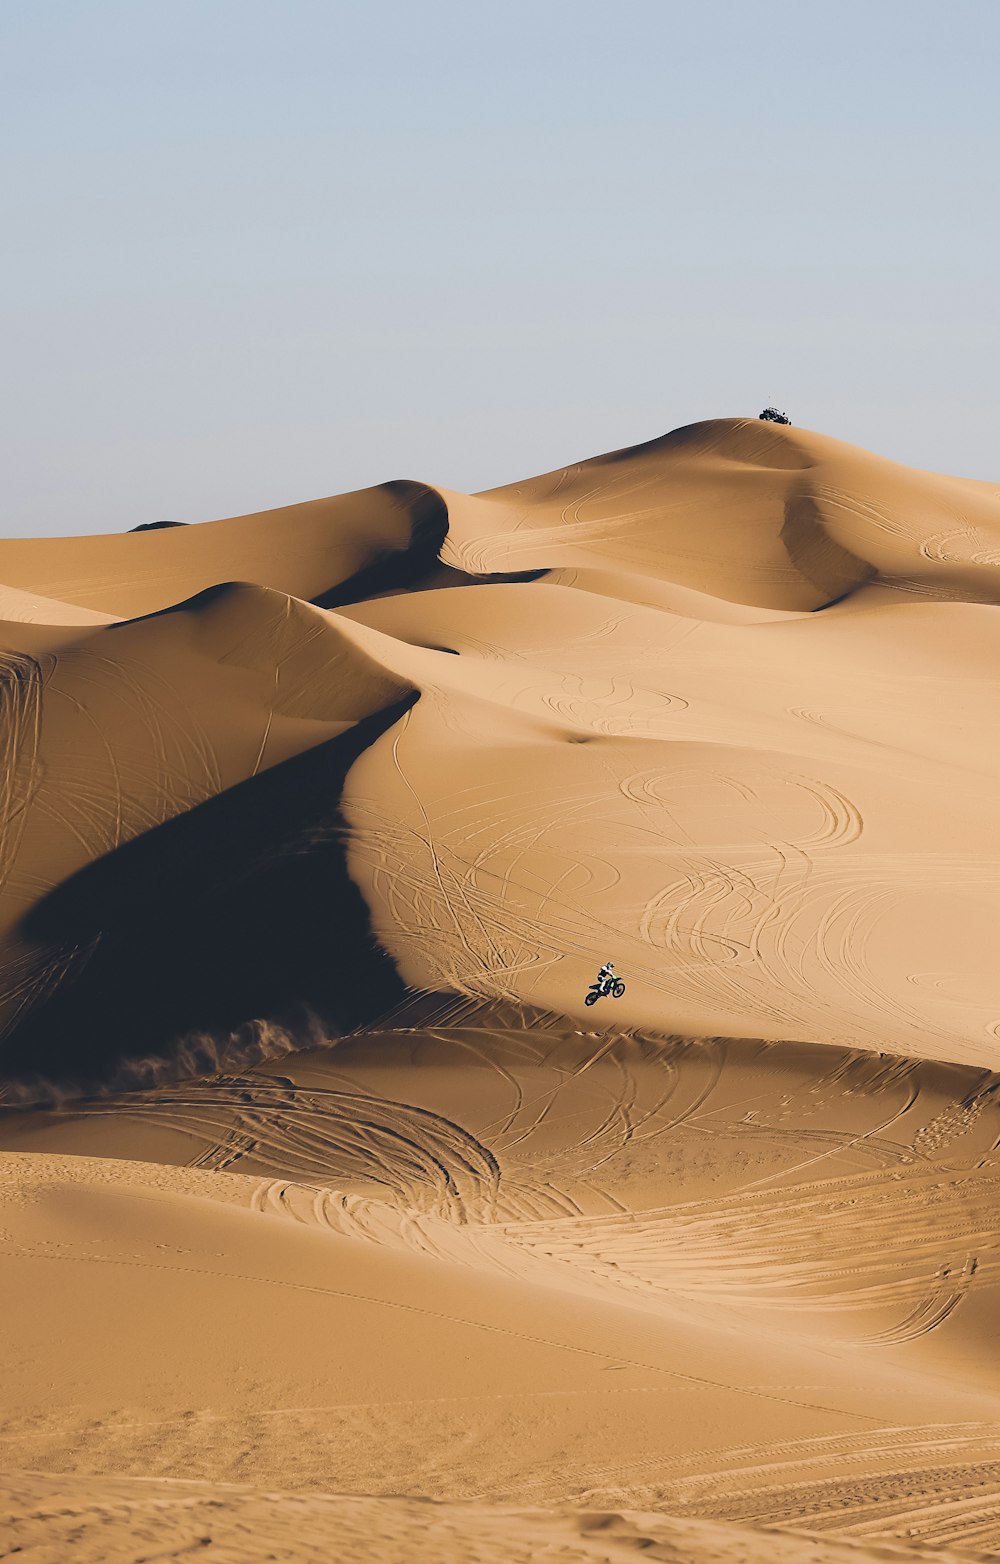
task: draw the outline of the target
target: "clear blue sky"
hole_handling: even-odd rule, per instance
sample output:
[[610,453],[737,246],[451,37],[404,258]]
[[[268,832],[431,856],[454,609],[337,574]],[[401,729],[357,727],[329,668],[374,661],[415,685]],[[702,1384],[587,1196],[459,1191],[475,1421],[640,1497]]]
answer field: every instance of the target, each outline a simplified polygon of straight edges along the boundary
[[163,517],[194,522],[408,476],[469,490],[508,481],[703,418],[752,413],[774,400],[801,423],[917,465],[1000,481],[1000,204],[998,200],[1000,7],[994,0],[791,0],[757,5],[735,0],[2,0],[0,7],[0,158],[2,162],[2,532],[8,535],[116,530]]

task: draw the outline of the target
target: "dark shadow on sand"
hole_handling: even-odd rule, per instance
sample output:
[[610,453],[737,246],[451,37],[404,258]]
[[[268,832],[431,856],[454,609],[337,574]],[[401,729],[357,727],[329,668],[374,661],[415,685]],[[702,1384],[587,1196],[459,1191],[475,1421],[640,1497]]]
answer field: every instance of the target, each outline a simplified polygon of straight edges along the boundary
[[66,980],[0,1044],[0,1069],[9,1079],[43,1079],[75,1090],[109,1079],[124,1060],[172,1057],[193,1033],[225,1037],[254,1019],[265,1019],[295,1034],[307,1032],[311,1016],[339,1031],[351,1030],[400,1003],[407,992],[392,960],[373,938],[367,904],[347,871],[346,824],[339,805],[346,776],[354,761],[417,702],[415,690],[335,738],[238,785],[95,861],[56,888],[26,916],[17,934],[27,946],[66,961]]
[[409,480],[394,480],[382,485],[406,504],[410,514],[411,534],[408,546],[402,549],[386,550],[355,574],[313,599],[317,607],[336,609],[404,591],[417,591],[484,584],[533,581],[545,575],[545,569],[474,575],[442,563],[439,556],[449,530],[449,515],[446,500],[436,490]]

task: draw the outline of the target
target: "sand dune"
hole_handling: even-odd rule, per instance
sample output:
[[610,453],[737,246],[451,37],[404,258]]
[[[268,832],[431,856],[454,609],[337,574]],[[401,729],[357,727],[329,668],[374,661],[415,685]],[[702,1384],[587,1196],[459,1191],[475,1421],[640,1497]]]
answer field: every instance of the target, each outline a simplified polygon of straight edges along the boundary
[[995,602],[1000,594],[1000,486],[915,472],[823,436],[750,420],[718,420],[685,427],[659,439],[468,500],[456,497],[444,557],[469,569],[535,565],[606,566],[611,563],[733,602],[783,609],[816,609],[842,597],[874,576],[903,593]]
[[[1,1429],[10,1469],[5,1524],[20,1557],[173,1557],[504,1557],[874,1560],[950,1548],[1000,1555],[1000,1370],[994,1326],[1000,1277],[1000,1005],[994,973],[1000,890],[995,707],[1000,646],[1000,487],[914,472],[808,431],[722,419],[516,485],[471,497],[409,481],[255,516],[109,537],[0,542],[3,769],[0,785],[0,1231],[8,1334]],[[597,965],[610,956],[627,984],[623,998],[583,1003]]]
[[223,1557],[251,1564],[258,1560],[310,1559],[349,1564],[377,1557],[386,1564],[435,1564],[443,1558],[475,1559],[483,1564],[529,1564],[542,1557],[557,1557],[569,1564],[627,1564],[639,1557],[669,1564],[819,1564],[892,1564],[903,1559],[972,1564],[989,1556],[976,1551],[924,1550],[743,1527],[651,1514],[581,1511],[534,1511],[495,1506],[435,1505],[409,1499],[263,1493],[240,1487],[179,1482],[67,1479],[25,1474],[12,1494],[8,1524],[21,1558],[36,1559],[36,1547],[69,1546],[90,1557],[102,1549],[117,1559],[148,1558],[152,1546],[158,1560]]
[[11,586],[127,618],[171,607],[205,589],[232,579],[249,581],[308,600],[334,593],[354,576],[400,557],[421,553],[432,566],[447,524],[440,497],[421,483],[397,482],[353,494],[193,527],[160,529],[117,536],[8,540],[0,544],[0,580]]

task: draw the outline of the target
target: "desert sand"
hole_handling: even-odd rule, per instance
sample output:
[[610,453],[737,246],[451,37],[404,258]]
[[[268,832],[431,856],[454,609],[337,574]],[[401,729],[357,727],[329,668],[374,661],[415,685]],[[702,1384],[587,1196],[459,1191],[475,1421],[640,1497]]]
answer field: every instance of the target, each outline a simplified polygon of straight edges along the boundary
[[[627,1560],[829,1564],[1000,1557],[1000,997],[999,486],[919,472],[799,428],[725,418],[478,496],[407,481],[251,516],[112,536],[0,542],[3,768],[0,780],[0,1243],[4,1307],[0,1556],[28,1560]],[[585,1005],[588,986],[610,958],[626,992]]]

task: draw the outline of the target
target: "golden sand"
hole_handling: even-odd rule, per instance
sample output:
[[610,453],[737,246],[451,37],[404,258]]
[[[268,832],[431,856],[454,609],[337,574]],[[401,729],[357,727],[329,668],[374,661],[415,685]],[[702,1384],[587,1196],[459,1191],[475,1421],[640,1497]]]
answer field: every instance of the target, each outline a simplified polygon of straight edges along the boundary
[[[718,420],[481,496],[403,483],[252,516],[115,537],[0,542],[3,769],[0,783],[0,1211],[4,1322],[2,1559],[400,1560],[657,1559],[752,1564],[1000,1556],[1000,1359],[994,1350],[1000,1270],[1000,991],[997,986],[1000,624],[1000,487],[913,471],[819,435],[752,420]],[[583,999],[606,958],[627,984],[622,998]]]

